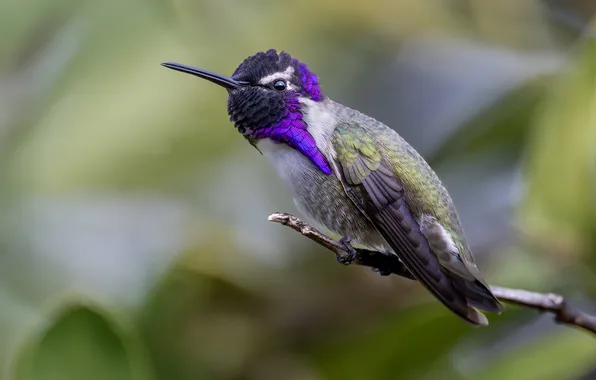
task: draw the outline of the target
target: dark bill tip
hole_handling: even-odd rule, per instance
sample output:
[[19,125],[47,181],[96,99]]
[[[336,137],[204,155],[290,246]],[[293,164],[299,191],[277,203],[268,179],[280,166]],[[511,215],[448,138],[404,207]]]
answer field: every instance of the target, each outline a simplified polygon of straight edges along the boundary
[[194,67],[172,62],[166,62],[161,64],[162,66],[178,71],[196,76],[202,78],[219,85],[229,90],[237,88],[244,85],[248,84],[247,82],[237,81],[232,78],[216,73],[206,70]]

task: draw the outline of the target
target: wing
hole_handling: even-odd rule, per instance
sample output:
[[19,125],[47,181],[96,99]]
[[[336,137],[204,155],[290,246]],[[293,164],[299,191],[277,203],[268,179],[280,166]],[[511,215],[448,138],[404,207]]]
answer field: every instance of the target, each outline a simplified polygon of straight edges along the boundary
[[342,178],[346,192],[359,209],[374,225],[383,237],[418,281],[424,285],[433,295],[452,311],[469,322],[478,325],[487,325],[486,317],[468,305],[466,298],[453,281],[443,270],[437,257],[432,252],[426,239],[423,234],[406,201],[404,187],[402,182],[377,150],[375,142],[365,129],[355,123],[342,123],[336,127],[332,139],[332,143],[335,150],[335,169]]

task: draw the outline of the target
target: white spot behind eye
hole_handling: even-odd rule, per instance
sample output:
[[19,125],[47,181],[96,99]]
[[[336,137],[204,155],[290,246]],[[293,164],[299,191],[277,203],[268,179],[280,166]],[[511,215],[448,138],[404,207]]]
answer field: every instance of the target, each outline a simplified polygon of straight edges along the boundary
[[[267,85],[277,80],[284,80],[288,83],[294,73],[294,67],[290,66],[285,70],[285,71],[272,74],[264,77],[260,79],[258,83],[262,85]],[[289,83],[288,84],[288,88],[290,88]]]

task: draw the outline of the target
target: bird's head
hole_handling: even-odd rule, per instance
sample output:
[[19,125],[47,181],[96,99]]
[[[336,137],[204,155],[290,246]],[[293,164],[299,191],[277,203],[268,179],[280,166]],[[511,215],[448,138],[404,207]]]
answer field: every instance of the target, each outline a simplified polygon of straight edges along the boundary
[[245,59],[229,77],[206,70],[175,63],[164,63],[163,66],[179,71],[191,74],[218,84],[228,90],[228,112],[230,119],[242,134],[269,137],[265,130],[275,126],[285,119],[297,119],[301,120],[303,104],[305,99],[317,102],[325,98],[319,85],[317,76],[309,70],[307,66],[285,52],[278,53],[273,48],[265,52],[259,52]]
[[303,116],[312,102],[320,102],[326,99],[320,88],[317,76],[309,70],[307,66],[284,52],[278,53],[273,48],[265,52],[259,52],[245,59],[229,77],[206,70],[177,63],[163,63],[162,65],[171,69],[191,74],[220,85],[228,91],[228,115],[238,130],[255,148],[259,140],[266,138],[278,143],[284,143],[298,150],[307,156],[325,173],[331,173],[330,169],[309,132]]

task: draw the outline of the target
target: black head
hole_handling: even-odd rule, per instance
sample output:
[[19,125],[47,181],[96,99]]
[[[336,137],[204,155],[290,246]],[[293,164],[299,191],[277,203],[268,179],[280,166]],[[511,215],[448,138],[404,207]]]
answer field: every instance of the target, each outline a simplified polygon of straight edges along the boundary
[[278,53],[273,49],[264,52],[260,52],[245,59],[234,72],[231,78],[205,70],[174,63],[163,63],[165,67],[191,74],[206,79],[227,89],[229,94],[228,101],[228,114],[240,132],[246,135],[254,135],[256,131],[267,129],[282,122],[289,114],[300,112],[301,107],[299,103],[299,98],[306,98],[316,102],[323,100],[324,96],[321,91],[317,76],[310,72],[308,67],[284,52]]

